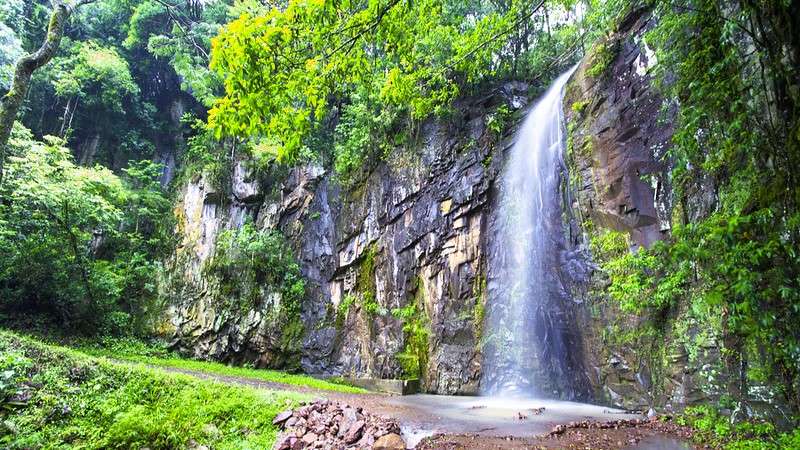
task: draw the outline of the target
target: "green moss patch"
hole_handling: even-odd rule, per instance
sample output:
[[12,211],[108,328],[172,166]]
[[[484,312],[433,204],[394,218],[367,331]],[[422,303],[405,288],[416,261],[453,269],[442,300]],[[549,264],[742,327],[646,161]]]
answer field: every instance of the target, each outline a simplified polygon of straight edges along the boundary
[[429,342],[431,334],[429,320],[425,311],[422,284],[418,281],[417,293],[412,302],[402,308],[397,308],[392,311],[392,315],[403,321],[403,328],[405,343],[403,351],[397,355],[404,377],[408,379],[423,379],[425,375],[429,358]]
[[586,70],[586,74],[592,78],[597,78],[606,73],[617,56],[619,44],[617,41],[611,40],[604,42],[599,42],[593,46],[590,55],[591,66]]
[[689,408],[680,416],[675,419],[681,425],[689,426],[695,430],[693,440],[699,445],[714,448],[729,450],[762,450],[795,449],[800,448],[800,428],[787,433],[779,433],[771,423],[760,421],[745,421],[738,423],[731,423],[730,418],[721,414],[711,406],[704,405]]

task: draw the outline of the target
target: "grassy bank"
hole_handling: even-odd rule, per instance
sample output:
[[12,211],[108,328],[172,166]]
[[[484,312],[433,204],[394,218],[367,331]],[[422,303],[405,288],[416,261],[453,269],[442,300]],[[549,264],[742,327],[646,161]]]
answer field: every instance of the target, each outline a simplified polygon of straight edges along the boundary
[[349,393],[367,393],[367,390],[331,380],[324,380],[303,374],[292,374],[275,370],[259,369],[226,365],[221,363],[186,359],[172,353],[134,339],[104,339],[106,340],[79,343],[77,347],[80,351],[95,356],[150,365],[225,376],[242,377],[268,382],[272,382],[326,391]]
[[170,374],[142,367],[116,363],[88,356],[80,352],[39,342],[7,331],[0,332],[0,448],[18,449],[39,448],[57,449],[148,448],[152,450],[206,446],[216,449],[270,448],[278,431],[270,424],[277,413],[306,399],[304,394],[260,391],[241,387],[232,387],[187,376]]

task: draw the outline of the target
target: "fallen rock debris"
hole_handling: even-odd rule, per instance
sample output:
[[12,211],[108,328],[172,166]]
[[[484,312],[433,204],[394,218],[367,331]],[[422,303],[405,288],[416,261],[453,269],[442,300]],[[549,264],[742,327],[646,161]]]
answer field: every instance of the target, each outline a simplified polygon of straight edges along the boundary
[[362,410],[343,403],[321,399],[303,405],[296,409],[282,412],[275,417],[272,423],[283,430],[274,447],[275,450],[320,449],[363,449],[386,450],[406,450],[406,445],[401,435],[400,427],[395,420],[367,413]]

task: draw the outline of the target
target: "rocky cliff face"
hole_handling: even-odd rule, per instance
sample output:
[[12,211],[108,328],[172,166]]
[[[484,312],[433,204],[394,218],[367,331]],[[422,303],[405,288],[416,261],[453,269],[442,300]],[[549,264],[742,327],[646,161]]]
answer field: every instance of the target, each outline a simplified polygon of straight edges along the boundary
[[[490,192],[502,158],[492,158],[510,143],[486,129],[489,113],[500,101],[521,107],[527,99],[526,85],[511,83],[483,99],[460,104],[461,117],[447,122],[430,122],[424,125],[419,145],[378,166],[359,187],[344,191],[324,168],[312,165],[295,168],[285,178],[260,178],[250,174],[246,160],[235,165],[228,195],[219,192],[203,177],[186,186],[177,212],[182,243],[169,263],[163,294],[171,300],[165,330],[177,348],[199,357],[251,363],[262,366],[282,366],[299,356],[303,371],[320,374],[392,378],[421,375],[425,390],[441,393],[475,394],[478,389],[481,362],[479,345],[485,289],[485,244]],[[280,346],[280,324],[270,322],[269,310],[276,305],[275,292],[258,291],[259,300],[252,309],[232,311],[223,308],[219,284],[205,276],[203,268],[214,257],[217,238],[225,229],[236,229],[250,219],[260,228],[279,228],[293,247],[308,285],[301,313],[306,337],[294,356]],[[427,349],[412,348],[409,343],[414,337],[427,343]]]
[[655,56],[642,39],[644,32],[652,25],[645,10],[632,13],[621,22],[617,31],[605,40],[596,44],[580,65],[565,93],[566,119],[570,133],[567,158],[571,163],[572,188],[579,211],[596,226],[629,233],[635,244],[648,247],[670,230],[672,198],[668,175],[669,163],[666,157],[672,133],[670,111],[662,109],[664,101],[652,90],[649,70],[655,62]]
[[[492,235],[494,185],[514,128],[499,137],[486,127],[497,104],[504,103],[521,113],[528,100],[526,84],[509,84],[482,99],[462,102],[457,119],[425,123],[418,144],[376,167],[358,188],[343,189],[323,166],[305,165],[281,175],[256,176],[246,161],[238,161],[223,193],[202,177],[188,184],[176,209],[182,243],[171,260],[162,286],[170,304],[164,331],[178,349],[205,358],[276,367],[300,367],[308,373],[382,378],[421,377],[423,390],[444,394],[476,394],[480,386],[483,313],[487,295],[487,242]],[[562,176],[564,235],[554,260],[552,276],[560,279],[566,295],[553,307],[553,327],[547,332],[569,348],[569,362],[540,362],[541,367],[568,368],[570,380],[550,369],[554,394],[636,409],[667,405],[679,407],[708,395],[703,366],[680,350],[657,356],[668,364],[653,365],[653,355],[641,348],[642,340],[619,338],[632,334],[643,319],[626,316],[604,295],[607,279],[598,265],[605,258],[591,243],[609,230],[626,233],[630,247],[649,246],[669,233],[673,210],[666,155],[671,135],[669,112],[651,86],[652,53],[643,42],[643,33],[652,25],[646,9],[630,13],[613,33],[586,56],[567,87],[564,101],[568,140]],[[280,229],[293,249],[307,283],[301,310],[302,345],[286,343],[286,325],[276,319],[282,296],[258,285],[249,288],[256,301],[238,309],[225,308],[224,286],[203,271],[214,257],[220,233],[238,229],[249,220],[260,229]],[[706,360],[718,354],[711,343],[704,350]]]
[[674,112],[653,89],[651,69],[656,57],[643,40],[645,33],[655,24],[645,8],[628,14],[608,38],[596,44],[577,70],[565,93],[565,113],[568,126],[567,161],[569,177],[564,190],[570,193],[568,210],[573,218],[570,236],[578,257],[594,268],[587,282],[579,287],[582,304],[577,319],[580,324],[584,366],[596,400],[629,409],[678,408],[708,399],[718,394],[719,348],[713,336],[704,336],[701,324],[682,322],[682,311],[673,311],[667,320],[668,326],[657,331],[649,326],[655,318],[625,314],[607,294],[609,279],[599,266],[612,257],[609,242],[615,240],[634,251],[667,237],[674,224],[686,219],[681,212],[691,217],[703,217],[713,203],[713,198],[702,187],[688,199],[688,212],[676,209],[669,177],[670,161],[668,157]]

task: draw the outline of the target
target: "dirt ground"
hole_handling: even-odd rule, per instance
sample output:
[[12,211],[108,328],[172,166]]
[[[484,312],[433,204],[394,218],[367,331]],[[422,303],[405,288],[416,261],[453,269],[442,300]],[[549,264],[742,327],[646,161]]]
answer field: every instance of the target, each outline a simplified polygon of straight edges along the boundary
[[[475,434],[438,434],[423,439],[415,448],[421,450],[455,450],[459,449],[479,450],[502,449],[506,450],[523,449],[582,449],[678,450],[695,448],[688,444],[691,437],[691,431],[673,423],[659,420],[634,419],[605,422],[583,421],[557,425],[551,432],[533,436],[490,436],[483,430],[475,430]],[[169,368],[160,368],[167,371],[182,373],[206,379],[213,379],[224,383],[245,385],[259,389],[282,390],[302,392],[359,407],[369,412],[395,418],[402,423],[411,419],[416,423],[435,423],[442,419],[432,414],[394,401],[392,396],[378,393],[362,394],[350,394],[316,390],[305,387],[262,381],[249,378],[226,376]]]
[[569,428],[561,433],[528,438],[510,437],[492,437],[473,435],[440,435],[425,439],[415,448],[419,450],[459,450],[463,449],[486,450],[502,449],[506,450],[551,449],[587,449],[608,450],[613,449],[650,450],[695,449],[689,443],[692,431],[672,423],[659,421],[646,421],[641,424],[633,426],[620,426],[612,428]]

